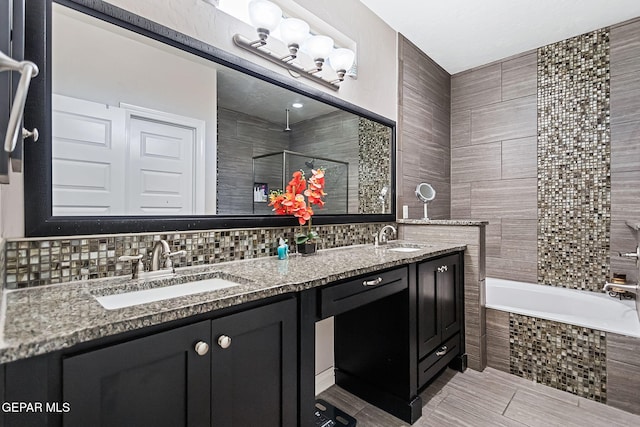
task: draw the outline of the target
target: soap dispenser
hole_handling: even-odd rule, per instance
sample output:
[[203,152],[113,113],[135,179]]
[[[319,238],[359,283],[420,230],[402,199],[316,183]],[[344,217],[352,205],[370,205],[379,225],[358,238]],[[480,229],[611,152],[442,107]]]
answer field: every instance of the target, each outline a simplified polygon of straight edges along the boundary
[[284,260],[289,258],[289,248],[286,242],[287,241],[279,237],[279,245],[277,249],[277,253],[279,261],[280,260]]

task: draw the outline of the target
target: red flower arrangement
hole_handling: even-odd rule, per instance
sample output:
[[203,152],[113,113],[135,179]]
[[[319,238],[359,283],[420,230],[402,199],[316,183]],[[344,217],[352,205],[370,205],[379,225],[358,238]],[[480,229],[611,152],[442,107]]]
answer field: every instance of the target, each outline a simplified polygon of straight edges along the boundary
[[[317,232],[311,230],[312,217],[314,213],[312,205],[323,207],[325,202],[321,199],[327,194],[324,191],[325,180],[324,177],[324,169],[321,168],[317,169],[312,169],[312,175],[307,182],[303,171],[297,171],[293,173],[293,177],[286,187],[286,191],[272,191],[269,196],[270,201],[269,206],[273,206],[273,211],[280,215],[292,215],[298,218],[300,227],[308,223],[308,232],[296,236],[296,243],[301,244],[318,238]],[[308,202],[304,199],[306,195]]]

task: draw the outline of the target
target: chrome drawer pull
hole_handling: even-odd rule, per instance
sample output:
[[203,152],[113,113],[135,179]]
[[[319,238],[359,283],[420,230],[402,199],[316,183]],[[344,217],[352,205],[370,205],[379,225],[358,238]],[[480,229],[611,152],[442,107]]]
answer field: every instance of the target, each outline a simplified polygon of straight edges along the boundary
[[442,356],[446,354],[448,349],[447,350],[447,346],[443,346],[436,352],[436,356]]
[[363,285],[366,286],[375,286],[380,284],[383,280],[381,277],[379,277],[373,280],[368,280],[363,281]]
[[448,271],[448,269],[447,265],[443,265],[443,266],[437,268],[437,272],[442,273]]

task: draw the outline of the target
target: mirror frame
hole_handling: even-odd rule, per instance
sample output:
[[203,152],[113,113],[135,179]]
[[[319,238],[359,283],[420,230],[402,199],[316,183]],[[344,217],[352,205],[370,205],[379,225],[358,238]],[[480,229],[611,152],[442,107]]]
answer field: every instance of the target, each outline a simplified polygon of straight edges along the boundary
[[391,120],[241,58],[208,44],[112,5],[98,0],[25,0],[25,57],[34,62],[40,67],[40,75],[32,81],[24,116],[25,128],[38,128],[41,136],[39,142],[28,141],[24,147],[24,216],[26,237],[151,232],[175,232],[212,229],[278,227],[297,226],[297,221],[291,216],[250,215],[136,216],[52,216],[52,120],[51,116],[52,98],[51,24],[52,6],[54,2],[153,39],[311,98],[387,126],[391,128],[391,212],[387,214],[316,215],[313,220],[315,225],[381,222],[392,222],[396,220],[396,122]]

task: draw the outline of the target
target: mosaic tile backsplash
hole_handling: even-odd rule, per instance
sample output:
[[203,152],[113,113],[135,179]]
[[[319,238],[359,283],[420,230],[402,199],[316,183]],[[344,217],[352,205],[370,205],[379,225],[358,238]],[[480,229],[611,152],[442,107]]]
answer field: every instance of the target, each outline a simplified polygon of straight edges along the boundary
[[[131,262],[117,262],[118,257],[125,255],[147,254],[143,261],[147,269],[150,264],[150,254],[156,241],[166,239],[172,251],[185,250],[187,255],[174,262],[176,267],[191,266],[276,255],[278,239],[282,236],[292,243],[298,227],[215,230],[187,232],[136,234],[124,234],[101,236],[78,236],[44,239],[30,239],[10,240],[6,241],[5,287],[13,289],[69,282],[75,280],[100,278],[127,275],[131,274]],[[360,224],[320,225],[314,227],[321,237],[320,248],[331,248],[358,244],[373,243],[373,237],[386,223],[366,223]]]
[[[391,200],[392,195],[391,188],[391,160],[389,154],[391,150],[391,128],[367,119],[359,118],[359,160],[358,164],[359,196],[359,208],[358,213],[372,214],[377,213],[392,213]],[[385,187],[389,190],[383,196],[380,191]]]
[[595,401],[606,403],[606,332],[517,314],[510,313],[509,325],[510,345],[510,372],[521,377]]
[[587,290],[598,291],[609,276],[611,205],[610,165],[611,161],[610,136],[610,82],[609,59],[609,29],[602,29],[538,49],[538,142],[537,146],[538,190],[538,283]]

